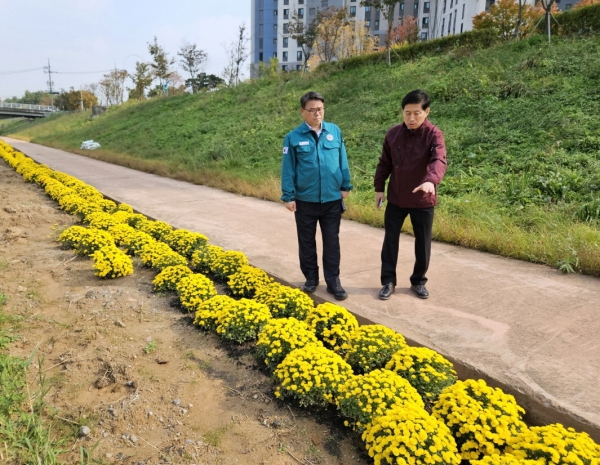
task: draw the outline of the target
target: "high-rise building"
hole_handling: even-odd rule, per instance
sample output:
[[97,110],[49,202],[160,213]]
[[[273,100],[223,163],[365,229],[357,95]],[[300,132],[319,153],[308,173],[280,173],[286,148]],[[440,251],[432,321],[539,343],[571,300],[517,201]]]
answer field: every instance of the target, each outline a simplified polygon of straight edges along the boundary
[[253,74],[253,70],[256,65],[261,62],[269,63],[270,58],[277,55],[278,0],[251,0],[251,74]]

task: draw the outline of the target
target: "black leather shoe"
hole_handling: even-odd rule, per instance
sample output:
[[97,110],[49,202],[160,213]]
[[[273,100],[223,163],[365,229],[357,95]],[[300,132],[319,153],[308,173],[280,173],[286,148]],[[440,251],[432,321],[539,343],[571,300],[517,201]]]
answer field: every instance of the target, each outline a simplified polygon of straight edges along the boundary
[[320,282],[316,279],[307,279],[303,287],[303,291],[307,293],[311,293],[315,292],[316,289],[319,283]]
[[424,285],[412,285],[410,288],[418,297],[422,299],[426,299],[429,297],[429,293]]
[[335,299],[339,300],[343,300],[347,299],[348,296],[344,289],[339,285],[334,285],[336,286],[327,286],[327,292],[334,295]]
[[388,300],[395,291],[395,285],[392,283],[387,283],[387,284],[383,286],[379,293],[379,298],[382,300]]

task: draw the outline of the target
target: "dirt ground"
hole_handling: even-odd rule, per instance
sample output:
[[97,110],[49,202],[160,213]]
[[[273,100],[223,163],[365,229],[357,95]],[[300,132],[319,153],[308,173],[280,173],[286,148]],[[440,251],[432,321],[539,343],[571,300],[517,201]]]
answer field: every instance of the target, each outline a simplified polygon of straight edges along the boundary
[[[137,264],[134,275],[116,280],[101,280],[94,276],[91,259],[77,257],[54,241],[59,231],[76,222],[75,218],[60,211],[38,186],[24,183],[21,177],[0,160],[0,289],[7,297],[4,312],[21,316],[22,320],[14,329],[21,337],[9,347],[14,356],[28,357],[36,350],[43,359],[42,369],[51,387],[45,399],[56,412],[52,432],[67,436],[69,453],[62,456],[65,463],[79,463],[81,446],[91,451],[97,443],[93,457],[101,463],[121,463],[143,465],[167,463],[186,464],[370,464],[359,437],[346,430],[332,412],[318,415],[281,403],[272,396],[272,383],[253,358],[250,349],[225,345],[215,335],[201,332],[191,325],[191,318],[172,306],[173,296],[160,296],[152,292],[153,272]],[[33,366],[30,375],[30,386],[35,385],[39,367]],[[89,427],[89,435],[78,438],[78,432],[81,425]]]

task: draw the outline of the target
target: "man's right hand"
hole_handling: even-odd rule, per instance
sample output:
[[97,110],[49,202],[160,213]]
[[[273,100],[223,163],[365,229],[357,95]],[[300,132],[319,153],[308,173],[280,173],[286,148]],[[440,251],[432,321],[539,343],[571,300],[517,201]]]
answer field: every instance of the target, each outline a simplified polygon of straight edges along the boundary
[[385,196],[384,192],[376,192],[375,198],[375,202],[376,208],[380,209],[380,201],[383,201],[385,197]]
[[295,212],[296,210],[296,205],[295,201],[290,201],[292,202],[288,202],[284,203],[285,207],[291,212]]

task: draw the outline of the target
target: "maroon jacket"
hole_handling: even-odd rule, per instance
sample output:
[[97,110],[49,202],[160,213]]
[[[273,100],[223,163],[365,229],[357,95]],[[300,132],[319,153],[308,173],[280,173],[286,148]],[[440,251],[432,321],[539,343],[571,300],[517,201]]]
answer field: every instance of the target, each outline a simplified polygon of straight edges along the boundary
[[426,119],[419,129],[412,131],[403,123],[392,127],[387,133],[383,145],[382,153],[377,166],[374,181],[375,192],[384,192],[386,179],[390,178],[387,195],[388,202],[402,208],[428,208],[437,205],[437,194],[427,194],[421,191],[411,193],[415,188],[425,182],[432,182],[436,187],[441,181],[446,171],[446,149],[443,133]]

